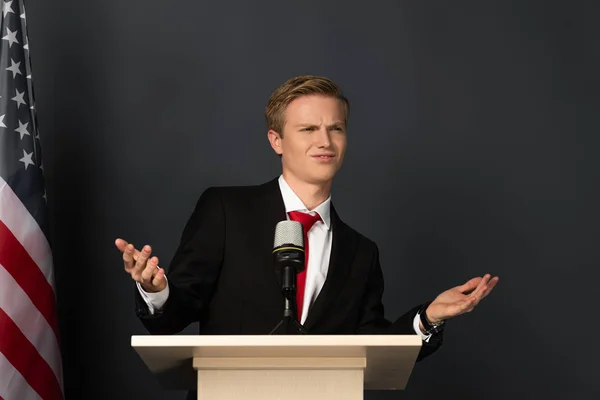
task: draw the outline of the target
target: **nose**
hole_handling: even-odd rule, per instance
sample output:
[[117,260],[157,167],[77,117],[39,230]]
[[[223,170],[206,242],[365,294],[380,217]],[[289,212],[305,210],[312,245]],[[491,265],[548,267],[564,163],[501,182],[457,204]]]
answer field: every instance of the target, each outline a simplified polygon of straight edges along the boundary
[[320,148],[328,148],[331,146],[331,142],[330,133],[328,129],[325,128],[327,127],[322,127],[322,128],[318,130],[314,136],[316,146]]

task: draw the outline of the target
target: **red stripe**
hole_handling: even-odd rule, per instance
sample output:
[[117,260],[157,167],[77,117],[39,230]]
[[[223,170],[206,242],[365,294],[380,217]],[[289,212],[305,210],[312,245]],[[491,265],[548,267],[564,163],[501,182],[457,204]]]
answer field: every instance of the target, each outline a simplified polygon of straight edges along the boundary
[[21,244],[4,223],[0,219],[0,263],[15,280],[31,300],[34,305],[45,318],[54,332],[58,343],[59,335],[57,313],[54,292],[52,287],[47,280],[40,269]]
[[60,400],[62,396],[61,388],[51,368],[48,364],[39,354],[31,342],[25,337],[11,318],[0,308],[0,332],[2,332],[0,343],[0,351],[14,367],[18,370],[28,383],[40,396],[43,400]]

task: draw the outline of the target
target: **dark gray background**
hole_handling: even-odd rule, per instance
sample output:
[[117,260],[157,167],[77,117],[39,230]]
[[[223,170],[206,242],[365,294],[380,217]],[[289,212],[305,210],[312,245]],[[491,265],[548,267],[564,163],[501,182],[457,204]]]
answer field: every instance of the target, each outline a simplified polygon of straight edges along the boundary
[[474,276],[489,272],[500,275],[498,288],[472,313],[449,322],[444,348],[415,369],[406,391],[369,393],[367,399],[417,399],[598,398],[597,290],[599,222],[598,107],[600,39],[595,2],[469,1],[441,2],[405,1],[265,1],[53,0],[26,2],[40,128],[44,149],[61,321],[67,399],[181,399],[181,393],[164,393],[130,346],[130,335],[146,333],[134,315],[132,286],[112,242],[122,236],[137,245],[152,244],[166,266],[197,198],[208,185],[256,184],[278,176],[280,163],[268,145],[262,110],[272,90],[291,76],[308,73],[326,75],[341,84],[352,102],[347,160],[334,185],[334,201],[344,220],[379,244],[387,286],[385,298],[389,318]]

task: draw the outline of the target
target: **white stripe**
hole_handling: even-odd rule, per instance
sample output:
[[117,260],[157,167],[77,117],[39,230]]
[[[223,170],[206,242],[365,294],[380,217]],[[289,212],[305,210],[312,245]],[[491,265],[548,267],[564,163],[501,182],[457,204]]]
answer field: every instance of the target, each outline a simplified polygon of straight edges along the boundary
[[40,269],[54,290],[54,276],[51,250],[48,241],[37,223],[7,183],[0,176],[0,219],[11,231],[19,241]]
[[1,352],[0,355],[0,397],[6,400],[42,400],[40,396],[31,387],[24,378],[5,357]]
[[18,327],[26,338],[33,344],[42,358],[49,364],[62,388],[62,374],[61,359],[59,347],[55,334],[48,322],[31,301],[27,295],[4,267],[0,263],[0,307],[13,321]]

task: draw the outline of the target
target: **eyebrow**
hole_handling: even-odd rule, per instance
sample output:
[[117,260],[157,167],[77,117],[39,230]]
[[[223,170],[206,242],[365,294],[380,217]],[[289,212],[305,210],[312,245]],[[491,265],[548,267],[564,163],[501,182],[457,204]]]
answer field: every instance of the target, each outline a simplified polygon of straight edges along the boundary
[[[309,127],[314,128],[312,127],[317,127],[320,125],[309,123],[299,123],[301,124],[297,124],[293,127],[299,128],[297,127]],[[337,121],[327,126],[327,128],[338,127],[336,126],[341,126],[345,127],[345,123],[342,121]]]

